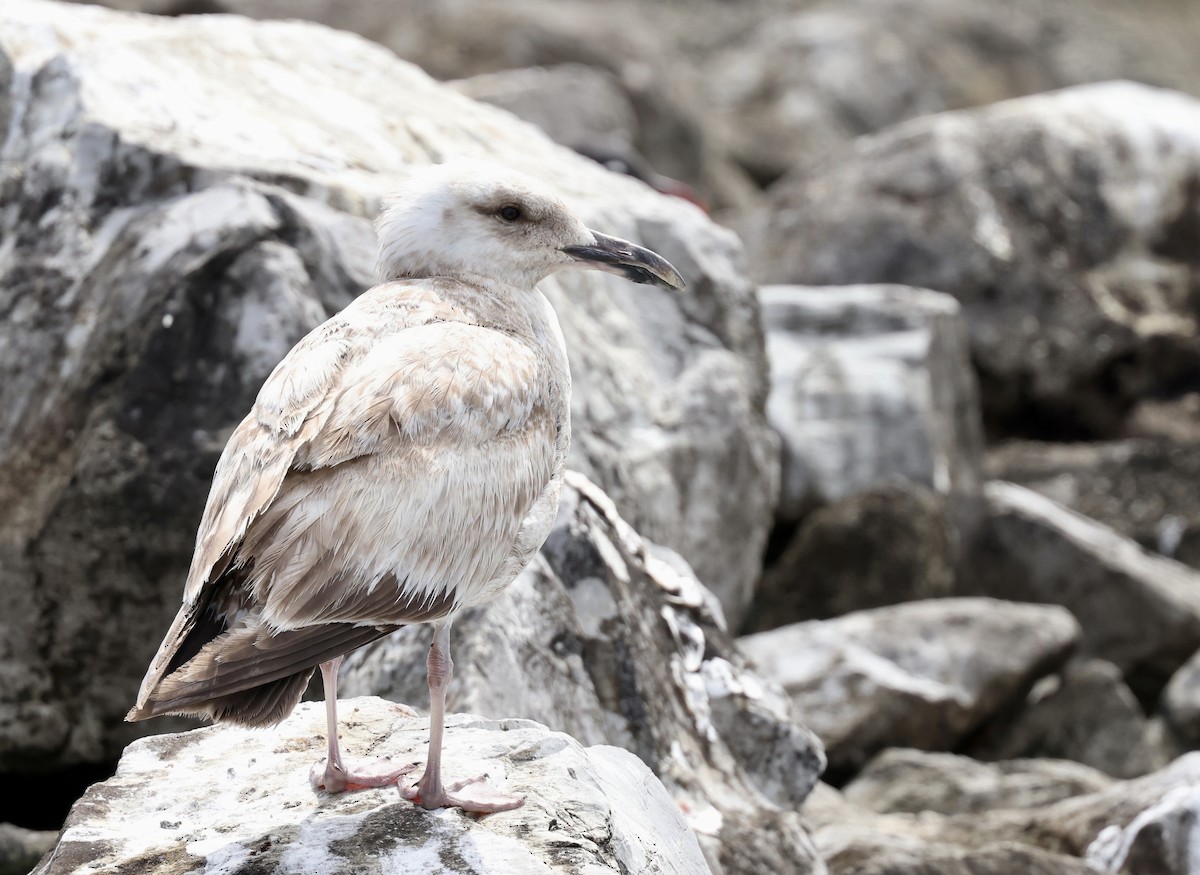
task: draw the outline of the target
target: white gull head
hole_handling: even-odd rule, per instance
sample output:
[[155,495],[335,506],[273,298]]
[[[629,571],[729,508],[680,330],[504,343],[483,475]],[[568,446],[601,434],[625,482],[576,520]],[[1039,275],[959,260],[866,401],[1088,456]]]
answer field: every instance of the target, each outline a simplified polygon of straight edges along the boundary
[[636,282],[653,284],[676,290],[684,288],[684,280],[667,261],[649,250],[588,229],[548,187],[532,178],[506,168],[475,161],[456,161],[416,171],[386,202],[376,225],[380,243],[379,272],[382,280],[442,276],[489,286],[497,284],[528,291],[557,270],[574,268],[595,269],[617,274]]

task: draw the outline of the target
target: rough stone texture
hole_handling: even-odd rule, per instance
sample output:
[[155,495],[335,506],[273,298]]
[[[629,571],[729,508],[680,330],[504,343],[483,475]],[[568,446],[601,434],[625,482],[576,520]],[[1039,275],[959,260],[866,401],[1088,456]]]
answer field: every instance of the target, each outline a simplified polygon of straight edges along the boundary
[[858,841],[847,845],[831,843],[827,849],[823,847],[831,875],[955,875],[1095,875],[1095,870],[1080,860],[1014,843],[995,843],[976,848],[963,848],[934,842],[926,843],[898,842],[886,838],[881,840]]
[[1103,789],[1113,784],[1113,779],[1098,770],[1068,760],[1040,759],[1019,759],[984,764],[967,756],[893,747],[875,756],[842,792],[846,801],[880,813],[915,813],[931,811],[946,815],[985,811],[1001,808],[1032,808]]
[[[332,796],[312,791],[308,769],[324,755],[325,712],[321,703],[304,703],[284,724],[266,731],[214,727],[139,740],[127,749],[114,777],[89,789],[72,810],[56,847],[34,871],[38,875],[72,875],[79,872],[135,872],[158,875],[198,871],[270,875],[289,873],[474,873],[478,872],[579,873],[636,872],[709,873],[698,843],[665,789],[641,762],[626,751],[610,747],[587,747],[530,720],[489,720],[467,715],[450,715],[445,738],[446,767],[454,774],[487,774],[492,783],[526,799],[519,809],[476,819],[450,808],[427,811],[401,799],[394,787]],[[418,763],[424,760],[428,721],[399,715],[395,706],[376,698],[342,701],[341,739],[346,750]]]
[[730,117],[734,155],[760,180],[771,181],[794,167],[837,150],[853,138],[926,113],[973,106],[1065,85],[1054,65],[1055,34],[1049,21],[1008,5],[1001,16],[987,3],[965,3],[960,0],[847,0],[769,17],[747,36],[732,43],[713,60],[711,79],[716,107]]
[[57,840],[57,832],[24,829],[8,823],[0,823],[0,875],[27,875],[44,855],[54,846]]
[[1106,828],[1089,847],[1086,854],[1087,861],[1105,871],[1137,875],[1194,875],[1200,865],[1200,786],[1181,786],[1168,791],[1159,803],[1145,810],[1123,828],[1112,826]]
[[1102,660],[1086,659],[1069,663],[1060,675],[1045,678],[1032,690],[1026,702],[1008,719],[994,718],[964,751],[983,760],[1006,760],[1021,757],[1048,757],[1077,761],[1119,778],[1133,778],[1164,767],[1172,758],[1162,733],[1147,717],[1116,666]]
[[637,118],[631,103],[620,86],[619,80],[611,72],[581,64],[571,63],[548,68],[542,67],[488,73],[448,83],[461,93],[473,99],[500,107],[538,126],[557,142],[570,147],[603,146],[631,148],[637,139]]
[[[1012,441],[997,448],[987,455],[988,476],[1018,483],[1102,523],[1137,541],[1144,547],[1200,569],[1200,494],[1194,485],[1200,481],[1200,441],[1179,441],[1162,438],[1093,443],[1056,444],[1044,442]],[[1200,415],[1193,413],[1195,428],[1200,428]]]
[[987,518],[966,547],[959,583],[963,592],[1000,598],[1065,605],[1078,619],[1083,630],[1082,653],[1115,663],[1140,701],[1152,704],[1172,673],[1200,647],[1200,574],[1186,566],[1146,553],[1136,543],[1029,490],[1011,483],[993,482],[986,485]]
[[1200,283],[1193,241],[1200,202],[1200,101],[1127,82],[1082,87],[913,120],[855,142],[840,159],[799,171],[771,188],[768,202],[737,222],[760,281],[819,285],[894,282],[949,292],[962,303],[986,413],[994,429],[1033,434],[1111,434],[1139,395],[1177,393],[1200,379],[1195,302]]
[[957,546],[946,498],[912,481],[876,486],[808,514],[766,573],[753,602],[744,628],[748,631],[760,631],[804,620],[823,619],[863,609],[954,594]]
[[378,42],[440,79],[458,79],[502,71],[580,63],[611,73],[634,108],[638,121],[636,147],[658,171],[697,186],[718,203],[741,203],[751,186],[732,162],[705,118],[711,105],[696,61],[676,48],[677,31],[692,18],[703,18],[688,10],[667,19],[663,5],[618,1],[599,5],[584,0],[515,0],[501,4],[483,0],[458,0],[452,3],[429,3],[424,0],[366,0],[349,4],[320,0],[218,0],[218,8],[258,18],[310,18],[341,29],[352,30]]
[[[836,790],[819,783],[804,809],[817,845],[833,872],[849,870],[845,863],[868,860],[873,865],[897,858],[897,872],[941,872],[920,868],[922,861],[940,852],[983,861],[995,847],[1026,847],[1030,862],[1013,863],[1009,869],[984,869],[990,872],[1096,872],[1102,862],[1121,866],[1121,848],[1137,844],[1138,858],[1126,868],[1101,870],[1141,875],[1182,875],[1196,870],[1187,868],[1200,838],[1194,813],[1197,783],[1200,779],[1200,753],[1181,757],[1168,767],[1145,777],[1116,783],[1104,789],[1041,806],[1024,809],[998,809],[947,816],[928,811],[917,814],[879,814],[848,802]],[[1095,865],[1080,870],[1080,857]],[[1046,868],[1048,859],[1057,862],[1062,868]],[[964,873],[982,871],[968,868],[949,870]]]
[[[610,500],[586,480],[571,472],[558,519],[541,555],[501,598],[456,620],[450,643],[456,667],[449,700],[454,708],[487,714],[519,713],[566,732],[586,744],[612,743],[633,751],[662,779],[699,835],[714,871],[729,874],[821,870],[795,813],[825,767],[820,741],[789,717],[787,700],[779,689],[751,673],[724,630],[715,601],[676,554],[646,542],[618,517]],[[349,694],[369,693],[404,702],[427,703],[424,659],[430,632],[410,627],[356,653],[347,660],[339,685]]]
[[832,875],[912,875],[1017,875],[1095,875],[1095,870],[1076,857],[1051,852],[1012,840],[1002,840],[988,834],[979,814],[967,815],[979,827],[979,832],[944,835],[940,832],[951,820],[929,812],[918,815],[882,815],[848,802],[833,788],[819,783],[806,809],[818,847]]
[[0,125],[5,173],[0,191],[0,532],[0,769],[109,758],[139,730],[120,723],[158,637],[175,611],[208,481],[228,429],[243,416],[269,369],[304,332],[370,284],[375,248],[369,222],[381,194],[410,167],[456,154],[497,159],[556,185],[591,224],[658,249],[687,276],[691,292],[676,298],[611,278],[576,276],[545,286],[563,321],[575,376],[573,464],[605,485],[639,530],[682,551],[737,619],[758,576],[776,490],[776,444],[762,413],[767,381],[757,306],[736,239],[684,203],[657,195],[549,142],[530,126],[463,97],[360,38],[298,23],[255,23],[228,17],[169,19],[126,16],[96,8],[9,0],[0,27]]
[[831,769],[855,768],[884,747],[901,746],[936,750],[953,748],[1002,706],[1023,695],[1034,681],[1062,664],[1079,638],[1079,626],[1062,608],[1008,603],[987,599],[939,599],[863,611],[830,620],[801,623],[741,638],[738,643],[767,677],[781,684],[801,717],[824,742]]
[[1200,747],[1200,651],[1198,651],[1173,675],[1163,692],[1161,700],[1161,708],[1170,727],[1180,740],[1191,747]]
[[892,286],[808,287],[768,286],[761,290],[762,310],[772,377],[767,416],[783,442],[783,474],[778,517],[796,520],[814,508],[890,479],[907,479],[944,492],[974,492],[979,486],[982,448],[978,402],[959,305],[949,296],[923,289]]

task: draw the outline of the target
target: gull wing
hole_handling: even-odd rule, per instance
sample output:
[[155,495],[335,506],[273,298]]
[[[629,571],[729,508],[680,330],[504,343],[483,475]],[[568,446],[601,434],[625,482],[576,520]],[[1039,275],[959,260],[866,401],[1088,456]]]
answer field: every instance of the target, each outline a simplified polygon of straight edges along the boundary
[[[435,307],[403,310],[403,319],[377,299],[350,308],[312,332],[289,353],[264,384],[253,410],[233,433],[218,464],[201,524],[181,609],[149,669],[130,719],[198,708],[213,696],[249,689],[270,680],[254,662],[270,663],[275,677],[283,678],[350,650],[402,624],[436,619],[454,609],[464,584],[487,582],[507,555],[525,516],[553,478],[556,425],[543,402],[538,351],[507,334],[451,319]],[[453,489],[482,481],[478,496],[451,495]]]

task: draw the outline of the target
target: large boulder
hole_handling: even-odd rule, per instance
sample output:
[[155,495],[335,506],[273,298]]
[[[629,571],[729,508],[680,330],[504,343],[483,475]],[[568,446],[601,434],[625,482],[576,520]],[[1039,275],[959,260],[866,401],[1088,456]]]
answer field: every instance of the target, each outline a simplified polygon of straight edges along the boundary
[[[90,788],[72,809],[56,846],[34,871],[38,875],[71,875],[80,871],[141,872],[150,875],[177,875],[198,870],[261,875],[356,873],[504,872],[561,873],[655,872],[700,875],[710,872],[695,837],[662,785],[635,756],[614,747],[588,747],[529,720],[492,721],[466,715],[451,715],[445,737],[445,766],[456,774],[487,774],[490,781],[525,799],[521,808],[476,819],[453,809],[424,810],[402,799],[394,787],[335,795],[314,793],[308,779],[310,766],[324,755],[325,708],[319,703],[304,703],[281,726],[267,731],[214,727],[139,740],[126,750],[115,776]],[[421,764],[426,750],[427,721],[398,713],[395,706],[376,698],[342,701],[341,741],[346,749]]]
[[822,619],[886,605],[953,595],[958,545],[947,498],[915,482],[888,482],[841,499],[808,515],[766,571],[743,627],[747,632],[760,631],[810,619]]
[[834,789],[820,783],[805,808],[816,842],[832,873],[888,872],[971,873],[1096,873],[1191,875],[1198,834],[1196,781],[1200,778],[1200,754],[1192,753],[1149,775],[1048,804],[1022,808],[1001,808],[944,815],[931,811],[882,814],[849,802]]
[[992,720],[964,749],[978,759],[1006,761],[1017,758],[1037,757],[1073,760],[1119,778],[1133,778],[1162,768],[1172,759],[1172,752],[1159,723],[1149,720],[1116,666],[1099,659],[1081,659],[1068,664],[1060,675],[1046,677],[1036,686],[1015,713]]
[[800,716],[824,742],[831,770],[853,770],[881,749],[893,745],[943,751],[955,747],[1000,708],[1022,697],[1034,682],[1063,663],[1079,638],[1079,626],[1067,611],[1056,607],[1009,603],[988,599],[936,599],[857,612],[834,619],[800,623],[739,638],[740,646],[768,678],[782,685]]
[[[637,754],[663,781],[698,834],[714,870],[729,875],[776,871],[820,871],[796,814],[825,765],[820,741],[790,717],[788,703],[779,688],[752,673],[724,630],[715,601],[676,554],[641,539],[618,515],[610,499],[583,478],[570,473],[559,517],[542,553],[500,600],[469,611],[455,622],[451,645],[456,667],[450,706],[484,714],[519,713],[566,732],[586,744],[617,744]],[[424,657],[429,643],[429,630],[415,627],[402,630],[348,658],[339,685],[349,694],[372,694],[410,703],[427,703]]]
[[1030,808],[1105,789],[1114,783],[1113,779],[1094,769],[1071,761],[1042,758],[1009,760],[992,763],[982,763],[968,756],[893,747],[882,752],[870,760],[864,768],[842,791],[846,801],[880,813],[916,813],[931,811],[946,815],[979,812],[1002,808]]
[[694,59],[678,47],[678,35],[695,21],[706,22],[709,16],[682,10],[675,14],[664,4],[619,1],[601,6],[584,0],[513,0],[500,4],[484,0],[458,0],[452,3],[430,3],[423,0],[363,0],[353,3],[306,0],[203,0],[216,9],[259,18],[305,18],[365,35],[442,80],[452,80],[499,72],[580,63],[609,73],[635,111],[637,122],[634,144],[658,171],[700,188],[719,204],[740,202],[751,187],[741,171],[728,159],[718,137],[710,130],[708,90]]
[[961,593],[1063,605],[1075,615],[1082,629],[1081,650],[1084,655],[1097,657],[1118,666],[1139,701],[1153,703],[1169,678],[1200,646],[1200,573],[1184,565],[1147,553],[1133,541],[1036,493],[1011,483],[993,482],[985,486],[986,518],[964,548],[963,565],[958,578]]
[[1200,443],[1195,434],[1200,418],[1193,409],[1191,440],[1173,440],[1166,437],[1087,443],[1055,443],[1035,441],[1010,441],[992,450],[986,458],[988,476],[1020,484],[1136,540],[1141,546],[1200,569],[1200,493],[1194,486],[1200,479]]
[[945,493],[974,493],[981,482],[982,443],[979,405],[960,308],[950,296],[915,287],[862,285],[843,287],[767,286],[760,291],[771,373],[768,419],[782,439],[783,474],[778,517],[796,520],[813,509],[890,480],[908,480]]
[[360,37],[299,23],[255,23],[232,17],[154,18],[32,0],[10,0],[0,22],[0,129],[3,133],[0,239],[0,461],[0,769],[112,758],[136,730],[120,722],[155,644],[177,607],[197,520],[219,450],[275,362],[309,329],[370,284],[375,247],[370,225],[381,195],[410,168],[454,154],[495,159],[540,177],[561,190],[590,224],[657,248],[682,270],[692,291],[678,298],[595,275],[545,284],[563,323],[575,376],[573,465],[592,474],[640,530],[681,552],[718,594],[733,620],[743,610],[757,575],[775,498],[778,456],[762,412],[767,382],[757,304],[736,239],[693,208],[579,158],[501,111],[472,102]]
[[555,141],[572,148],[607,147],[612,149],[632,148],[636,141],[637,119],[632,103],[624,93],[616,76],[607,70],[576,63],[568,63],[550,67],[539,67],[486,73],[447,83],[470,98],[497,106],[536,125]]
[[1126,82],[1076,88],[917,119],[857,140],[835,159],[798,170],[771,188],[767,203],[744,214],[738,223],[757,277],[763,282],[826,285],[893,282],[952,293],[963,306],[986,414],[994,430],[1050,435],[1111,433],[1141,394],[1179,392],[1200,376],[1200,347],[1194,303],[1197,287],[1194,237],[1200,181],[1200,102],[1182,95]]
[[797,166],[835,152],[856,136],[876,131],[918,115],[979,105],[1061,86],[1063,82],[1054,63],[1054,50],[1061,37],[1048,19],[1010,5],[1000,16],[989,3],[954,0],[846,0],[835,4],[817,4],[788,13],[772,15],[738,39],[730,40],[711,62],[714,104],[730,119],[732,153],[758,180],[771,181]]
[[[977,841],[975,834],[942,836],[938,830],[951,820],[926,811],[918,815],[890,814],[883,815],[847,801],[832,787],[820,783],[806,809],[818,848],[832,875],[1009,875],[1095,875],[1095,870],[1076,857],[1048,851],[1022,842],[987,836],[982,825]],[[977,823],[983,823],[979,814],[970,814]]]

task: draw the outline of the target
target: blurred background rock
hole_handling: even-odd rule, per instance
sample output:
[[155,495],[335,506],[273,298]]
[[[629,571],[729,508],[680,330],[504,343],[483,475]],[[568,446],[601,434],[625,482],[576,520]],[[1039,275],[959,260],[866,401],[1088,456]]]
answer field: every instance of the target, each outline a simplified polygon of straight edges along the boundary
[[[675,302],[552,291],[575,349],[577,458],[635,529],[714,594],[687,626],[703,629],[705,677],[748,652],[773,691],[766,709],[727,693],[710,698],[720,743],[695,742],[703,781],[671,772],[669,735],[704,734],[693,720],[650,707],[672,688],[661,661],[698,659],[678,627],[643,626],[662,647],[631,655],[580,580],[620,583],[611,566],[579,560],[614,536],[597,517],[570,530],[582,553],[549,553],[535,589],[561,585],[581,613],[552,613],[542,629],[518,598],[506,623],[531,633],[506,661],[580,660],[597,697],[564,714],[565,696],[511,697],[511,710],[635,750],[689,806],[719,786],[727,829],[702,840],[715,872],[768,872],[789,856],[796,872],[1185,872],[1196,828],[1200,690],[1200,5],[1186,0],[758,0],[522,1],[114,0],[112,8],[180,17],[178,64],[146,48],[125,18],[94,25],[148,66],[139,72],[80,62],[80,48],[44,49],[24,0],[0,9],[0,118],[6,123],[0,348],[7,420],[39,424],[0,433],[0,495],[6,498],[0,573],[0,790],[52,775],[77,792],[110,771],[131,730],[119,723],[157,629],[177,598],[201,501],[222,437],[288,344],[370,282],[370,200],[397,167],[454,150],[495,156],[560,181],[622,233],[659,248],[687,274],[695,293]],[[244,148],[226,104],[251,80],[245,104],[284,126],[297,105],[271,105],[273,91],[331,86],[359,101],[340,123],[404,145],[383,159],[368,138],[347,148],[312,113],[313,137],[292,128],[291,154]],[[429,87],[371,51],[312,32],[202,27],[210,13],[307,20],[363,35],[446,84]],[[420,644],[401,637],[350,665],[356,690],[406,696]],[[136,81],[183,72],[214,102],[166,122],[111,108],[146,100]],[[589,160],[710,213],[659,203],[632,182],[604,182],[510,118],[463,110],[462,95],[514,114]],[[138,248],[194,197],[221,209],[149,270]],[[504,712],[483,681],[491,654],[481,641],[456,694],[469,707]],[[56,828],[71,794],[53,808],[0,811],[23,827]],[[662,607],[653,599],[617,613],[636,626]],[[632,676],[658,693],[612,696]],[[89,371],[64,367],[83,351],[100,359]],[[755,817],[774,837],[756,846]],[[448,126],[442,102],[467,114]]]

